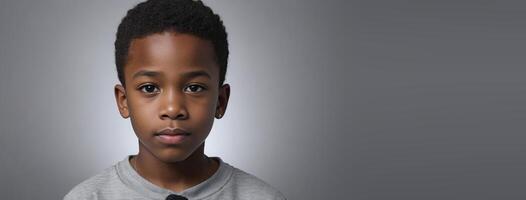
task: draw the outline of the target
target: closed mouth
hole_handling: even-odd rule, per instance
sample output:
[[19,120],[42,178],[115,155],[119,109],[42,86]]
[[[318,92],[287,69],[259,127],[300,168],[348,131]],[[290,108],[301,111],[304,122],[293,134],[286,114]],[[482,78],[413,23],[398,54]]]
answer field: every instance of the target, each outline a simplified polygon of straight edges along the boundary
[[157,132],[154,136],[155,138],[162,143],[169,145],[175,145],[180,144],[187,140],[190,134],[190,133],[178,128],[175,129],[169,128],[165,129],[161,130],[163,131]]
[[171,136],[175,136],[179,135],[186,136],[190,135],[190,133],[182,129],[178,128],[165,128],[155,133],[154,136],[164,135]]

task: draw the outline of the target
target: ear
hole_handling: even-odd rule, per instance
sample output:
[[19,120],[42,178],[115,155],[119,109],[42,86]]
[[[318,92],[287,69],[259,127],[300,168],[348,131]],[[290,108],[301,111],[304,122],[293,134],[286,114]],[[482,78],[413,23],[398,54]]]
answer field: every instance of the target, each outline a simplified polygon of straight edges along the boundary
[[229,99],[230,93],[230,88],[229,84],[224,84],[219,88],[218,103],[217,107],[216,108],[216,118],[219,119],[225,114]]
[[125,89],[122,85],[118,84],[116,84],[114,90],[115,96],[118,108],[121,116],[126,119],[127,118],[129,117],[129,111],[127,102],[127,98]]

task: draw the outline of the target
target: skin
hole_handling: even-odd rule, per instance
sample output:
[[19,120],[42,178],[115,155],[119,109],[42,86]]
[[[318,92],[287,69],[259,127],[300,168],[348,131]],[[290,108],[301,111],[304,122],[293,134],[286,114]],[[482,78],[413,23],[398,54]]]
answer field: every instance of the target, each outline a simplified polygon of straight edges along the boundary
[[[138,138],[139,148],[139,153],[132,158],[130,162],[137,172],[143,177],[154,184],[164,188],[179,192],[203,182],[215,173],[219,166],[218,161],[208,157],[204,153],[205,141],[212,127],[214,120],[214,116],[223,115],[226,110],[230,93],[230,86],[226,84],[219,86],[219,67],[217,63],[212,43],[192,35],[167,31],[160,33],[152,34],[142,38],[132,40],[124,68],[125,86],[119,84],[115,85],[115,96],[120,114],[125,119],[130,118],[135,133]],[[181,144],[165,144],[158,141],[154,134],[165,127],[176,127],[181,128],[191,133]],[[159,72],[154,76],[133,76],[138,72],[144,70]],[[201,71],[207,73],[210,77],[203,75],[191,77],[185,72]]]

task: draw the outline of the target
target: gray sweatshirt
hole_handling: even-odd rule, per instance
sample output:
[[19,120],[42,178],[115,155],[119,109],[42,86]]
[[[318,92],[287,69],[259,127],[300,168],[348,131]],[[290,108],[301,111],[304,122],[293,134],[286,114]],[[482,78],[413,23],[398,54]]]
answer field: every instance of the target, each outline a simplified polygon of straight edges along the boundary
[[177,192],[157,186],[140,176],[131,165],[129,161],[131,155],[127,155],[125,159],[110,167],[104,170],[100,173],[90,178],[85,180],[73,188],[69,193],[65,195],[64,200],[142,200],[146,199],[157,200],[164,200],[168,195],[173,194],[183,196],[191,200],[196,200],[200,199],[205,200],[225,199],[254,200],[286,200],[282,193],[257,177],[232,166],[225,162],[220,157],[211,157],[219,161],[219,168],[213,175],[206,180],[196,185],[181,192]]

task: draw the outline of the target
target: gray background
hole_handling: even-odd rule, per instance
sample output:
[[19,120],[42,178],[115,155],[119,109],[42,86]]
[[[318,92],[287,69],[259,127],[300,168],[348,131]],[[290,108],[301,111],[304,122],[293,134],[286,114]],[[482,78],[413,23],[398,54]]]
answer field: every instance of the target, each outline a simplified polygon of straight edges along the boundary
[[[525,67],[526,3],[519,1],[238,1],[225,1],[205,1],[223,18],[229,34],[231,53],[226,82],[232,85],[231,100],[225,117],[217,121],[207,141],[206,152],[209,156],[220,156],[226,161],[261,178],[280,190],[290,199],[354,199],[358,200],[403,199],[526,199],[525,145],[526,93]],[[114,33],[122,17],[137,1],[54,1],[2,0],[0,7],[0,199],[59,199],[75,185],[137,151],[137,142],[129,121],[119,117],[113,94],[113,87],[117,82],[113,54]]]

